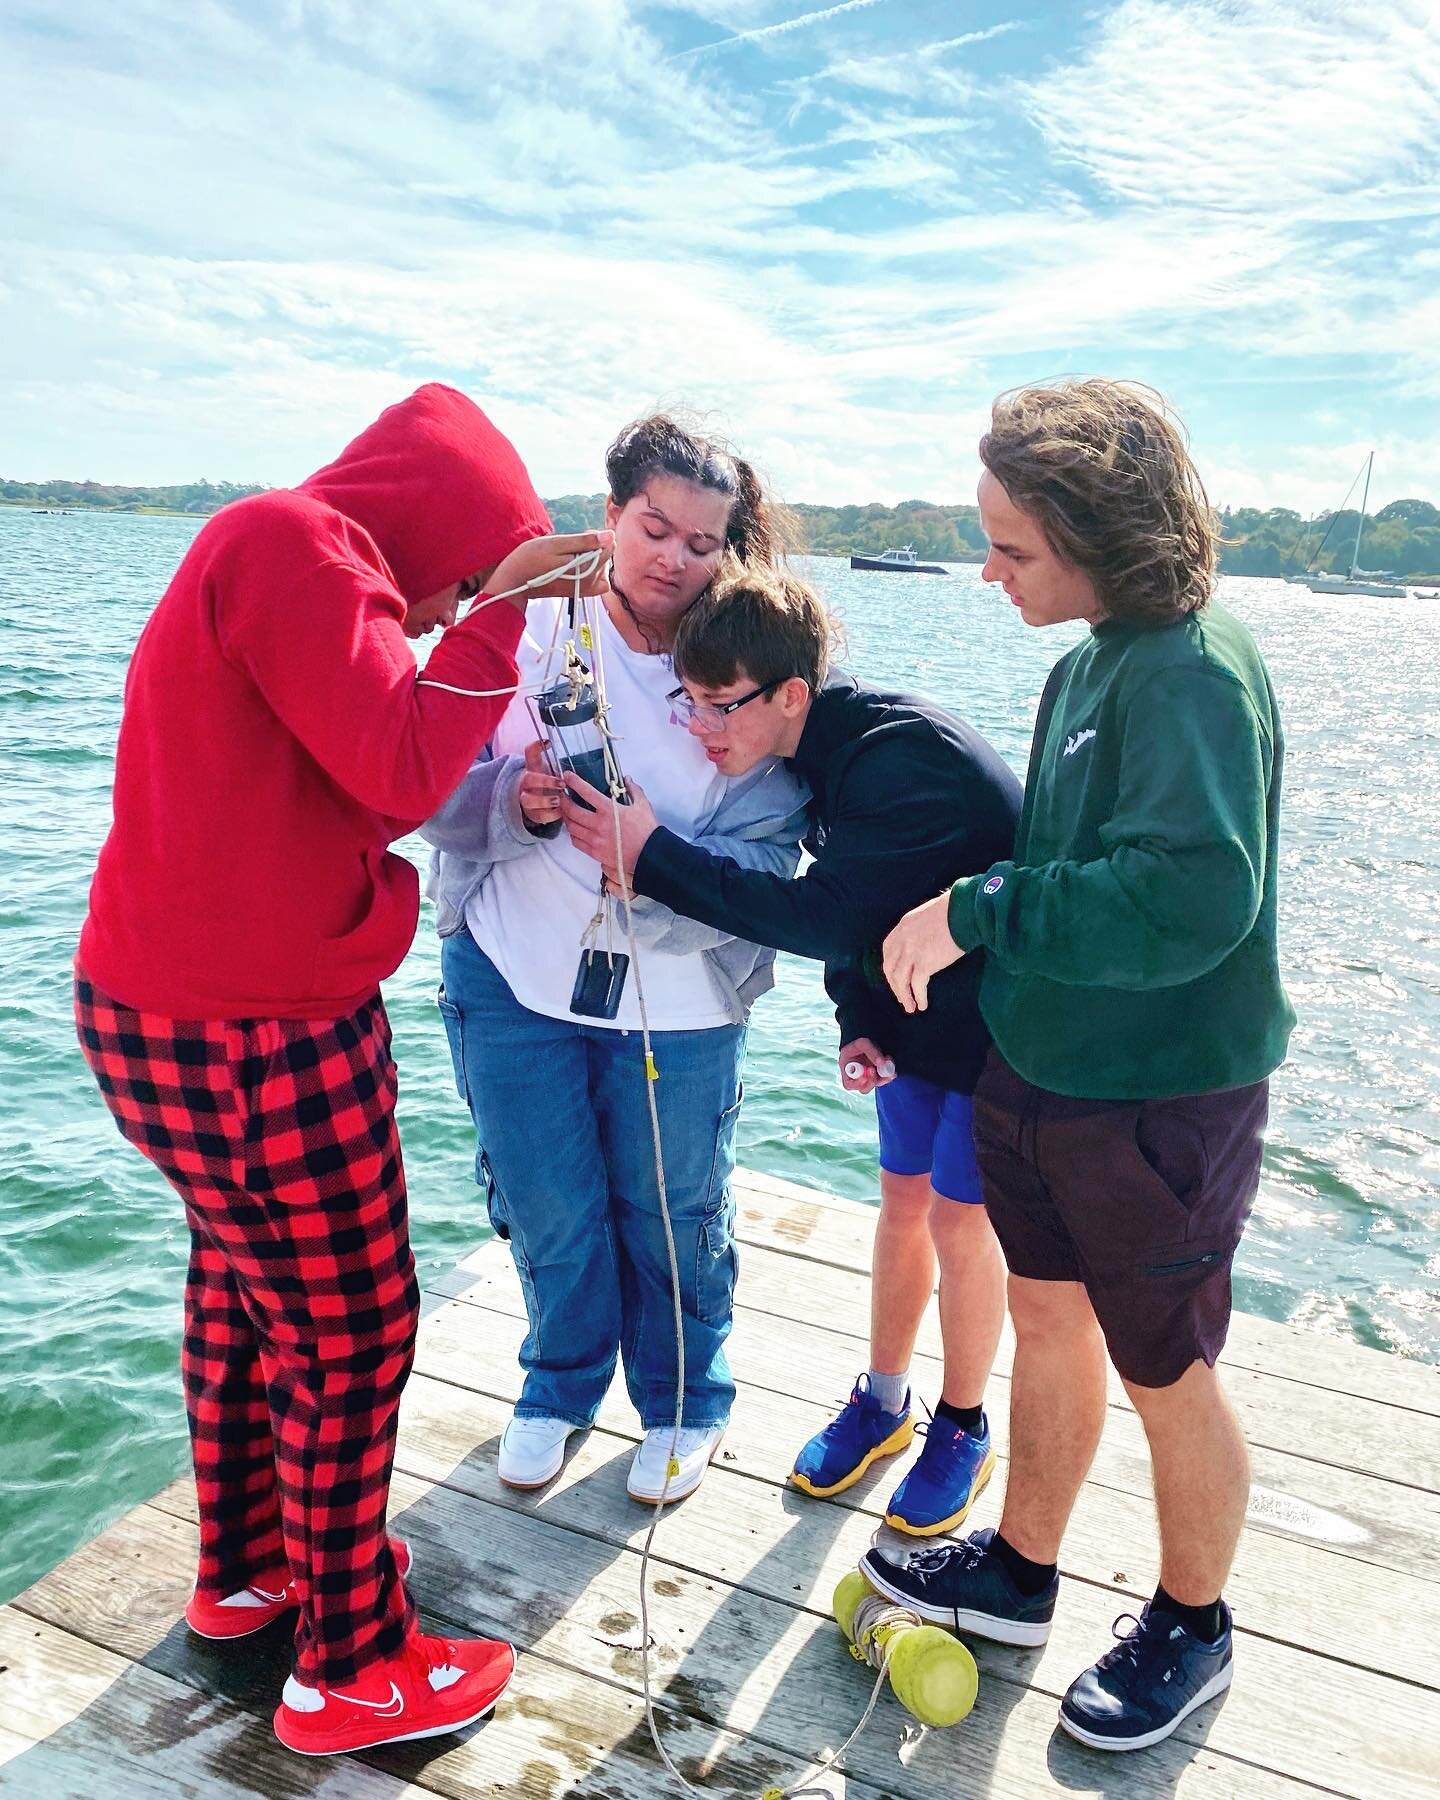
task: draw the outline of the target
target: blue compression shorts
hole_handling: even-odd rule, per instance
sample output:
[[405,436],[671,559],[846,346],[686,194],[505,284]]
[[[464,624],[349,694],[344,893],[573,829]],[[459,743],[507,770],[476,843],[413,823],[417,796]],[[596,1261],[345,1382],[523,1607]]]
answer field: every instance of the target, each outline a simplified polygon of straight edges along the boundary
[[971,1097],[912,1075],[902,1074],[875,1089],[879,1129],[880,1167],[889,1173],[906,1176],[929,1174],[933,1188],[939,1195],[967,1205],[984,1203],[973,1141]]

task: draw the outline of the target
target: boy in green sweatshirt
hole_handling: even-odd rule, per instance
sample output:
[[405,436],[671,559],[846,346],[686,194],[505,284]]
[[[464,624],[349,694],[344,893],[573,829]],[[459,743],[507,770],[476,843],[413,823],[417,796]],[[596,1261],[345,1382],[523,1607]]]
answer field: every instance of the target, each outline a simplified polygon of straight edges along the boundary
[[1112,381],[1087,381],[1001,396],[981,448],[980,515],[992,548],[984,569],[1032,626],[1085,620],[1090,634],[1053,669],[1039,707],[1015,855],[909,913],[885,941],[885,975],[906,1011],[924,1010],[932,976],[979,946],[987,951],[980,1006],[995,1043],[974,1099],[975,1141],[987,1206],[1010,1268],[1009,1301],[1016,1332],[1009,1477],[1000,1527],[894,1565],[872,1550],[861,1565],[873,1585],[939,1623],[1014,1644],[1043,1644],[1054,1613],[1061,1536],[1100,1439],[1109,1354],[1142,1421],[1151,1450],[1161,1543],[1160,1584],[1133,1631],[1073,1683],[1060,1708],[1065,1730],[1099,1749],[1130,1750],[1158,1742],[1232,1679],[1231,1612],[1222,1597],[1247,1505],[1250,1468],[1242,1433],[1213,1367],[1229,1326],[1231,1261],[1257,1191],[1270,1074],[1283,1060],[1294,1017],[1280,981],[1276,945],[1276,870],[1283,741],[1273,690],[1249,631],[1211,599],[1216,560],[1213,517],[1180,433],[1156,400]]

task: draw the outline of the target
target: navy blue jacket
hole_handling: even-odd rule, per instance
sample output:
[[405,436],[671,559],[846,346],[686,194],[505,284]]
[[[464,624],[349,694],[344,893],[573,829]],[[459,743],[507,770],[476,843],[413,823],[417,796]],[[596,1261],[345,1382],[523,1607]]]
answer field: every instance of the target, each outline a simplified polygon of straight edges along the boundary
[[977,1004],[983,954],[970,954],[930,982],[928,1011],[907,1016],[884,983],[878,956],[883,939],[906,911],[1011,854],[1022,795],[1020,782],[985,738],[958,717],[922,699],[870,687],[837,673],[816,694],[791,766],[812,790],[805,848],[815,860],[794,880],[739,867],[660,828],[648,840],[634,873],[637,890],[674,910],[752,941],[823,961],[826,988],[835,1003],[843,1043],[866,1035],[905,1072],[968,1094],[978,1077],[989,1041]]

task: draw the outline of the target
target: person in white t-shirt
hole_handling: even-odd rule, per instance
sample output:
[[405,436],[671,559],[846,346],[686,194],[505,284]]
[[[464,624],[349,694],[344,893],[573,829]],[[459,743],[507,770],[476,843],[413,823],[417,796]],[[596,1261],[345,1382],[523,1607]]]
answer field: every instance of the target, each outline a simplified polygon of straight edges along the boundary
[[[576,985],[583,941],[597,910],[600,872],[559,827],[562,785],[538,745],[534,690],[545,681],[560,601],[532,605],[518,655],[521,686],[483,759],[424,833],[438,849],[431,889],[440,907],[444,1014],[458,1083],[478,1130],[477,1172],[496,1231],[510,1242],[528,1313],[522,1394],[499,1446],[499,1478],[513,1487],[540,1488],[560,1471],[569,1435],[592,1424],[619,1361],[645,1433],[628,1475],[633,1498],[659,1500],[674,1431],[677,1327],[656,1176],[634,967],[611,1008],[603,1003],[607,958],[594,959],[599,986],[583,998]],[[708,586],[724,555],[774,565],[783,555],[781,520],[748,464],[663,415],[627,425],[607,452],[607,525],[615,533],[610,593],[597,611],[598,653],[622,770],[671,831],[756,867],[794,874],[806,792],[779,759],[739,783],[724,775],[672,705],[679,688],[668,654],[679,618]],[[736,1266],[730,1186],[749,1003],[773,982],[773,954],[640,902],[640,971],[654,1044],[667,1197],[679,1268],[685,1367],[682,1425],[668,1497],[678,1499],[698,1486],[724,1432],[735,1391],[726,1356]],[[613,943],[626,950],[622,916],[610,901]]]

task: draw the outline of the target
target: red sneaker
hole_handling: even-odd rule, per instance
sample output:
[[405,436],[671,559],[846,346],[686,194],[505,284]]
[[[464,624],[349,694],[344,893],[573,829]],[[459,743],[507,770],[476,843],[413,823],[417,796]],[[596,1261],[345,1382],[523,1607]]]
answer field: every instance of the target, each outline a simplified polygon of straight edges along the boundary
[[354,1681],[333,1685],[304,1686],[292,1675],[286,1682],[274,1719],[274,1731],[283,1745],[300,1754],[317,1756],[357,1751],[388,1743],[443,1735],[464,1728],[490,1712],[509,1683],[515,1667],[515,1652],[509,1644],[488,1640],[450,1640],[414,1632],[396,1656],[368,1667]]
[[[184,1616],[187,1624],[197,1635],[214,1640],[240,1639],[259,1631],[298,1605],[288,1567],[281,1566],[249,1587],[219,1601],[211,1601],[193,1592],[186,1605]],[[406,1578],[413,1564],[412,1552],[406,1542],[392,1537],[389,1541],[400,1577]]]

